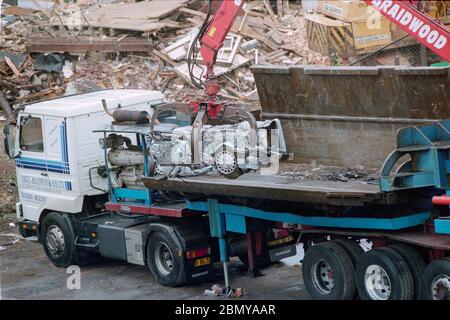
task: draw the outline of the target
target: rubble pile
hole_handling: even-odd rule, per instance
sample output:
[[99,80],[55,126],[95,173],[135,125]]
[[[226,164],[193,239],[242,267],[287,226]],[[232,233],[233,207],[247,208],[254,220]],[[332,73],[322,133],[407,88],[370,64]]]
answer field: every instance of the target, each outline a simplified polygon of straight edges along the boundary
[[[191,81],[187,65],[187,53],[199,27],[206,17],[207,2],[182,0],[166,1],[107,1],[112,4],[101,4],[93,0],[68,4],[55,2],[50,10],[40,10],[2,5],[0,48],[0,92],[10,105],[17,106],[34,101],[66,94],[72,94],[106,88],[133,88],[158,90],[164,92],[169,101],[183,101],[204,94]],[[259,64],[306,64],[329,65],[330,59],[308,49],[302,8],[285,0],[279,15],[269,1],[249,1],[249,5],[237,19],[223,48],[218,55],[216,71],[221,85],[220,96],[229,100],[258,105],[258,98],[253,77],[248,66]],[[198,53],[199,66],[194,71],[195,76],[202,76],[201,58]],[[219,2],[213,0],[213,12],[217,9]],[[5,101],[0,98],[0,105],[5,109]]]
[[344,167],[346,168],[318,165],[320,166],[309,165],[291,164],[279,172],[279,175],[291,178],[297,180],[319,181],[342,182],[357,182],[367,184],[378,184],[378,178],[379,174],[376,170],[363,167]]
[[[15,171],[15,166],[13,161],[9,161],[9,159],[6,154],[2,151],[0,154],[0,177],[1,175],[0,182],[0,229],[2,224],[2,216],[15,210],[15,204],[18,199],[18,194],[16,178]],[[4,128],[0,122],[0,132]]]

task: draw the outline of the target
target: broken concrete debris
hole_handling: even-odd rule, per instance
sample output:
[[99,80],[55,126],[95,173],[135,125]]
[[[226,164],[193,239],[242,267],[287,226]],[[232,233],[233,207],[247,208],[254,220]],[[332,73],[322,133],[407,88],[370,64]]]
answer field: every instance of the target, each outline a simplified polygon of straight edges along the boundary
[[352,182],[357,181],[366,184],[378,184],[378,174],[376,170],[363,167],[350,167],[346,168],[341,167],[321,166],[313,166],[307,165],[293,164],[285,168],[285,170],[279,172],[279,175],[288,177],[292,179],[299,180],[322,181],[347,182]]
[[[169,101],[184,101],[203,95],[203,91],[194,87],[189,76],[187,58],[189,49],[207,13],[207,1],[196,0],[110,1],[83,0],[78,2],[48,1],[52,3],[41,8],[27,5],[17,6],[2,5],[0,48],[0,89],[7,103],[13,107],[34,101],[66,94],[72,94],[106,88],[132,88],[158,90],[164,92]],[[256,64],[291,64],[295,63],[329,65],[329,58],[309,50],[306,41],[303,13],[300,6],[292,4],[283,10],[283,14],[276,15],[268,1],[249,1],[249,4],[237,19],[223,47],[218,54],[216,72],[222,85],[220,94],[223,98],[248,104],[257,109],[259,105],[255,82],[248,66]],[[196,53],[200,67],[194,69],[194,74],[201,76],[204,72],[200,54]]]

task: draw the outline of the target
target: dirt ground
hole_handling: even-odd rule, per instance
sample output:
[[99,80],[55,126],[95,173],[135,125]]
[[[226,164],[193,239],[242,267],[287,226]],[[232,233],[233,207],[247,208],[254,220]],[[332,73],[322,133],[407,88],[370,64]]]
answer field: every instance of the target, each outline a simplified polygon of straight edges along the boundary
[[[18,237],[16,243],[8,245],[0,252],[0,299],[156,299],[173,299],[180,300],[195,299],[199,300],[208,299],[224,299],[203,295],[204,290],[210,288],[214,283],[222,284],[221,273],[218,265],[216,281],[178,288],[163,288],[153,280],[148,268],[115,261],[101,261],[89,266],[81,268],[81,289],[69,290],[66,285],[69,275],[64,268],[58,268],[52,265],[47,258],[40,244],[24,240]],[[247,276],[245,267],[237,260],[232,260],[230,267],[231,280],[233,287],[240,287],[244,289],[246,299],[290,299],[301,300],[308,299],[301,276],[300,255],[263,270],[264,276],[254,279]],[[17,226],[8,225],[14,221],[12,215],[3,215],[0,225],[0,234],[17,234]]]

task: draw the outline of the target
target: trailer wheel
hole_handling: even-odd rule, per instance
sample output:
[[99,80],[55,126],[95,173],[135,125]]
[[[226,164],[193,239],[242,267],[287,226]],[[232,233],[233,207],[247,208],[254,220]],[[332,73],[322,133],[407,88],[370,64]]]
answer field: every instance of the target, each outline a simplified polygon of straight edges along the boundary
[[67,267],[75,263],[76,259],[75,236],[69,219],[62,214],[55,212],[50,212],[44,219],[42,223],[41,232],[42,245],[43,245],[46,255],[53,264],[58,267]]
[[333,240],[335,242],[343,248],[347,253],[352,261],[354,267],[356,270],[356,265],[357,261],[359,258],[364,252],[362,248],[355,240],[351,240],[346,238],[338,238]]
[[162,232],[155,232],[148,238],[147,253],[147,263],[151,272],[160,285],[168,287],[175,287],[184,284],[185,280],[185,273],[183,257],[179,254],[184,251],[179,246],[170,236]]
[[[354,240],[353,240],[346,238],[339,238],[332,240],[335,242],[339,245],[346,251],[350,258],[352,262],[354,268],[356,271],[356,265],[357,261],[359,258],[364,252],[363,248]],[[358,299],[359,298],[357,290],[355,290],[355,294],[354,299]]]
[[406,244],[398,243],[387,246],[394,250],[402,256],[409,268],[412,276],[414,288],[414,299],[416,300],[420,299],[423,295],[423,281],[422,276],[423,276],[426,265],[425,261],[421,254],[414,248]]
[[428,265],[425,270],[423,279],[424,293],[424,298],[428,300],[450,300],[450,258],[445,258],[443,259],[435,260]]
[[400,254],[390,248],[384,247],[382,248],[372,249],[361,256],[357,264],[356,273],[356,282],[359,295],[362,300],[410,300],[413,298],[414,290],[412,275],[407,264]]
[[351,300],[355,294],[355,287],[354,268],[351,259],[344,249],[336,243],[332,242],[316,244],[308,249],[303,260],[303,265],[302,270],[304,283],[307,290],[313,299],[320,300]]

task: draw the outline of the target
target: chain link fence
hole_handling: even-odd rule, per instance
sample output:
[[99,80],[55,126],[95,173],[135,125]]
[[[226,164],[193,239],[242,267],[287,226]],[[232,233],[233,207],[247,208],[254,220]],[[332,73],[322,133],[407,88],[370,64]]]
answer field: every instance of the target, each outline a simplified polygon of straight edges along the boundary
[[432,64],[442,61],[440,57],[424,46],[420,44],[417,40],[408,35],[403,35],[394,40],[390,43],[367,54],[355,57],[350,61],[349,65],[362,66],[398,65],[399,66],[429,66]]

